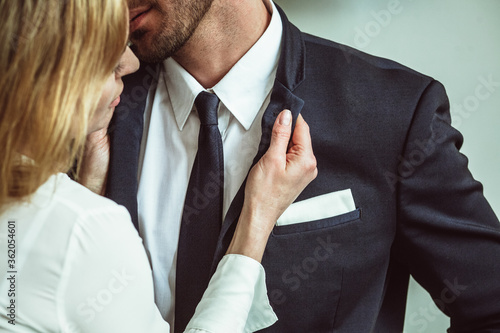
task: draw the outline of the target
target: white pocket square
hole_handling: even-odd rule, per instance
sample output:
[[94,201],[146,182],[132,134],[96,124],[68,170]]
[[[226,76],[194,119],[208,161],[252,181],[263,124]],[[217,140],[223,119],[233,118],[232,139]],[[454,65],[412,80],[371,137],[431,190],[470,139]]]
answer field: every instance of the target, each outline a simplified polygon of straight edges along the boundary
[[281,226],[306,222],[313,221],[340,215],[350,212],[356,209],[353,197],[350,189],[334,192],[318,196],[294,203],[288,207],[278,220],[276,224],[277,226]]

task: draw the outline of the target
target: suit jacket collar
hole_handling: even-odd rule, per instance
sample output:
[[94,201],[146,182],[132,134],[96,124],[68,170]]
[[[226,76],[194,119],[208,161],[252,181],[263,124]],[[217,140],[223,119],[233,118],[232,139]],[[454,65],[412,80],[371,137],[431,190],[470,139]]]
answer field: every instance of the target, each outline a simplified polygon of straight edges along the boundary
[[283,26],[282,48],[278,68],[276,80],[289,90],[294,91],[305,79],[305,45],[300,30],[290,23],[282,9],[276,5],[277,8],[282,20]]

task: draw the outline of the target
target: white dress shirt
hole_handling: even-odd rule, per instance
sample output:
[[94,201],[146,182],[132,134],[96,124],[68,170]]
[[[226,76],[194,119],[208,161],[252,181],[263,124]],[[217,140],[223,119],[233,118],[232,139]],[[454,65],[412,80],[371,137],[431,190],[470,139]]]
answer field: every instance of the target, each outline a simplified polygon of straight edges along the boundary
[[[144,241],[152,267],[155,290],[155,299],[163,317],[172,324],[174,317],[176,258],[181,217],[190,174],[197,151],[199,127],[200,122],[196,112],[192,112],[195,98],[204,88],[182,67],[173,59],[169,58],[164,62],[157,89],[150,93],[145,114],[145,126],[140,157],[138,200],[140,234]],[[261,121],[263,114],[269,103],[272,88],[275,80],[281,44],[282,24],[278,11],[272,2],[264,1],[272,17],[269,25],[265,32],[252,48],[245,54],[222,80],[209,90],[217,95],[221,101],[218,114],[219,126],[223,141],[224,159],[224,192],[223,215],[224,217],[234,197],[241,186],[249,170],[257,151],[261,136]]]
[[[16,333],[41,332],[88,333],[110,332],[131,333],[145,332],[152,333],[164,333],[169,331],[169,324],[163,320],[154,302],[152,274],[141,239],[132,224],[130,216],[124,207],[97,195],[71,180],[64,173],[53,176],[35,192],[30,201],[13,204],[0,214],[0,331]],[[276,319],[267,299],[264,271],[261,265],[253,259],[239,255],[226,255],[221,262],[206,292],[186,330],[190,333],[200,333],[251,332],[271,325]],[[8,243],[14,251],[8,253]],[[14,310],[8,309],[13,300]]]

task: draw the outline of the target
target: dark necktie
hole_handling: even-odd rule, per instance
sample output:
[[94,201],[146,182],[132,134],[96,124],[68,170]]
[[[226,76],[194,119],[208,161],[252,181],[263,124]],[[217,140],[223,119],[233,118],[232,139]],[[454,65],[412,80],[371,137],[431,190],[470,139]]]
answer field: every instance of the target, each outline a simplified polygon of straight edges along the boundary
[[200,128],[198,140],[198,150],[191,173],[186,196],[181,224],[177,257],[175,309],[175,332],[183,332],[194,312],[196,307],[209,283],[212,263],[222,222],[222,212],[224,173],[222,141],[218,126],[217,110],[219,102],[217,95],[206,92],[201,92],[194,101],[200,120]]

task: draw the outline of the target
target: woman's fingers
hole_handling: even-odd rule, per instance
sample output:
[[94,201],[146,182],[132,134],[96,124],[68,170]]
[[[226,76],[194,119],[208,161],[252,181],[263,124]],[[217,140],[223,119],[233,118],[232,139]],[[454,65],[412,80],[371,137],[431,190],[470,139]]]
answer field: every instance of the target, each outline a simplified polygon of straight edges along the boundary
[[276,167],[280,167],[284,169],[286,166],[286,155],[288,147],[290,140],[291,133],[292,115],[289,110],[283,110],[278,116],[273,127],[270,146],[268,150],[265,155],[264,159],[268,159],[264,162],[274,162],[277,164]]
[[313,151],[309,127],[301,115],[299,114],[296,123],[290,146],[287,153],[287,168],[290,173],[294,171],[300,173],[305,177],[304,180],[308,183],[316,177],[317,173],[317,163]]
[[270,226],[295,199],[302,191],[317,175],[316,162],[312,149],[309,128],[300,115],[297,121],[292,142],[289,148],[289,143],[291,132],[291,112],[285,109],[278,117],[274,125],[269,149],[250,172],[246,187],[246,201],[258,216],[266,216],[266,223]]

